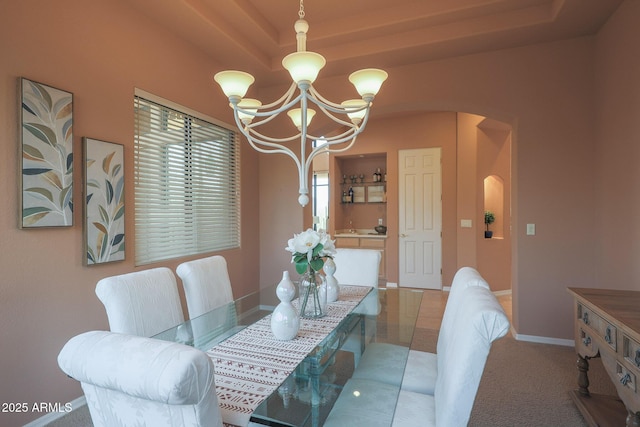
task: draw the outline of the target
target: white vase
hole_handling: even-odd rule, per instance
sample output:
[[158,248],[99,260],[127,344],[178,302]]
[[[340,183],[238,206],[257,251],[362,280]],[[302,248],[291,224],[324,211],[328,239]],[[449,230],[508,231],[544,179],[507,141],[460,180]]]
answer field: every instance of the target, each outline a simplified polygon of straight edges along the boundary
[[323,269],[326,275],[325,280],[326,280],[327,294],[327,302],[330,303],[337,301],[339,296],[339,285],[337,280],[334,276],[336,269],[335,263],[332,258],[327,258],[327,260],[325,261]]
[[295,296],[296,289],[289,276],[289,272],[285,271],[281,280],[276,289],[276,293],[281,302],[280,302],[271,315],[271,329],[277,340],[290,340],[296,337],[300,324],[299,316],[297,311],[291,302]]

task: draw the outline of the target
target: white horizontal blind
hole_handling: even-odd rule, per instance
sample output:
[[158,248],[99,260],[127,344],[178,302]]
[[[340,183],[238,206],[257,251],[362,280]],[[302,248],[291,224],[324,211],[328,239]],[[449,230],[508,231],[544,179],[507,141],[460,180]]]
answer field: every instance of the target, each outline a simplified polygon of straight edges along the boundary
[[137,265],[184,256],[239,247],[240,237],[239,170],[239,150],[236,132],[136,95],[134,99],[135,119],[135,145],[134,149],[135,185],[135,259]]

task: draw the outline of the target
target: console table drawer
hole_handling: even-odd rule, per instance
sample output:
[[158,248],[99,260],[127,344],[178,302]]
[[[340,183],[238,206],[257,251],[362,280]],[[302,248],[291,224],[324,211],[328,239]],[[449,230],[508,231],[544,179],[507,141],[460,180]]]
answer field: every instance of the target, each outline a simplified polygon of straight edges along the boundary
[[617,351],[617,328],[587,307],[579,303],[578,304],[577,311],[578,317],[583,324],[594,332],[594,334],[606,343],[615,351]]
[[626,361],[632,366],[636,368],[637,371],[640,375],[640,344],[628,336],[623,334],[623,356]]
[[620,363],[616,362],[616,372],[618,380],[622,386],[628,389],[635,394],[637,393],[636,386],[636,375]]
[[584,328],[580,327],[579,330],[579,342],[575,344],[577,344],[585,349],[589,350],[589,354],[593,352],[593,340],[592,336],[588,330],[586,331]]

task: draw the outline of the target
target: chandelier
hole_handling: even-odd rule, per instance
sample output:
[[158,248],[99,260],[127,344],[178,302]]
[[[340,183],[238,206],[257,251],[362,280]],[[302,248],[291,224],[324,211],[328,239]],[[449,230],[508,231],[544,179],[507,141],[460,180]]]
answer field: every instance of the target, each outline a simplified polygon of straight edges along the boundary
[[[318,154],[343,152],[352,147],[358,134],[363,131],[367,122],[373,99],[388,76],[385,71],[377,69],[365,69],[354,72],[348,77],[362,99],[350,99],[338,104],[324,99],[312,85],[326,62],[325,58],[320,54],[306,50],[306,36],[309,26],[305,19],[303,0],[300,0],[299,18],[294,25],[297,42],[297,51],[286,56],[282,61],[284,68],[290,73],[293,83],[281,98],[267,105],[256,99],[244,98],[249,87],[255,80],[253,76],[245,72],[232,70],[222,71],[215,74],[214,79],[228,98],[233,111],[236,124],[253,148],[262,153],[275,153],[284,154],[292,158],[297,165],[299,177],[299,204],[304,207],[308,202],[308,177],[312,161]],[[273,138],[260,133],[256,128],[267,123],[285,111],[297,129],[297,134],[283,138]],[[315,106],[328,117],[346,130],[334,136],[315,136],[308,133],[308,127],[316,112],[310,105]],[[300,140],[300,156],[284,144],[295,140]],[[307,140],[320,142],[306,155]]]

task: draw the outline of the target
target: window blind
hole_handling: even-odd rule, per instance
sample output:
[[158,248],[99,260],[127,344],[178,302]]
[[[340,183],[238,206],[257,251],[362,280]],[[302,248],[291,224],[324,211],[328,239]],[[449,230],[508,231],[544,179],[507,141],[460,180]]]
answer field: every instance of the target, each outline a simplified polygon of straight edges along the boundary
[[238,138],[236,132],[185,112],[182,108],[167,105],[136,95],[134,99],[135,133],[134,149],[135,187],[135,263],[139,265],[184,256],[239,247],[240,237],[239,158]]

